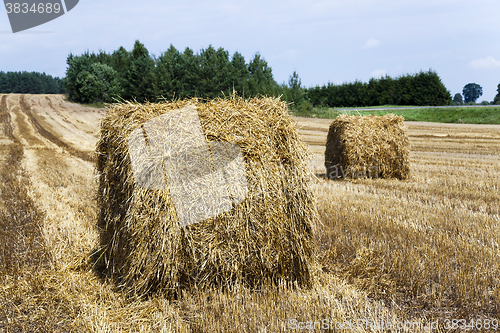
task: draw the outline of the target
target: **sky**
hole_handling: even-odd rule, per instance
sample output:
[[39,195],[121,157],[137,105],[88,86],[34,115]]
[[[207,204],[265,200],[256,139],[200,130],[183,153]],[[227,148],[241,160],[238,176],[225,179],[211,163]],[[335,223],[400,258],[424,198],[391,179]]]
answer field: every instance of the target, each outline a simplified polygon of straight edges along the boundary
[[116,0],[80,0],[78,5],[61,17],[23,32],[12,33],[5,7],[0,9],[0,71],[37,71],[60,77],[65,77],[67,55],[71,53],[78,55],[86,51],[97,52],[101,50],[110,53],[122,46],[131,51],[136,39],[144,44],[151,54],[159,56],[172,45],[182,52],[187,46],[196,52],[211,45],[216,48],[222,47],[230,53],[239,52],[249,61],[258,51],[269,64],[278,83],[287,82],[293,71],[297,71],[304,87],[335,83],[364,81],[386,75],[394,77],[430,70],[436,71],[451,94],[459,93],[467,83],[476,83],[482,86],[484,94],[477,101],[493,101],[500,78],[500,0],[310,0],[306,1],[218,0],[197,1],[191,0],[150,0],[146,1]]

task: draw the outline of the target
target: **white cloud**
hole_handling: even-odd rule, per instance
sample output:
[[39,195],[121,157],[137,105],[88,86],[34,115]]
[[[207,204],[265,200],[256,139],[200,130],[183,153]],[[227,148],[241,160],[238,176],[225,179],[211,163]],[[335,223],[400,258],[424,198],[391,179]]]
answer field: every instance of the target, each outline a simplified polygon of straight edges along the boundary
[[385,69],[380,69],[373,71],[370,75],[370,77],[377,78],[379,78],[384,76],[388,73],[387,72]]
[[373,48],[379,46],[381,42],[377,39],[373,38],[365,42],[363,48]]
[[474,60],[470,62],[470,66],[474,68],[481,69],[486,69],[491,68],[500,67],[500,61],[491,56],[487,56],[489,57]]

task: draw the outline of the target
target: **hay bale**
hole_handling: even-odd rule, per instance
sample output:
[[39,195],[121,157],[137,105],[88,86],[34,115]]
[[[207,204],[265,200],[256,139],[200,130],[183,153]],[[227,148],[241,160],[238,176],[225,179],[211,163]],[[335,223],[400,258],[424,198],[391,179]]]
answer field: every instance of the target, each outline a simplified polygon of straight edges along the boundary
[[334,120],[330,126],[327,138],[325,157],[325,164],[328,178],[334,179],[339,178],[390,178],[407,179],[409,175],[409,140],[402,117],[390,114],[383,116],[353,116],[341,115]]
[[[274,98],[245,100],[234,97],[201,102],[196,99],[144,104],[124,103],[111,106],[101,125],[101,136],[97,145],[99,184],[98,200],[100,207],[100,247],[96,252],[98,257],[96,266],[102,269],[127,291],[139,294],[157,292],[174,297],[181,289],[229,286],[237,282],[250,287],[280,280],[295,282],[306,287],[311,285],[311,268],[315,246],[312,229],[316,214],[313,195],[309,187],[310,173],[306,165],[307,147],[300,139],[284,103]],[[148,158],[160,159],[162,168],[153,167]],[[189,155],[180,164],[172,160],[188,151]],[[230,196],[220,196],[218,189],[226,188]],[[243,165],[244,170],[238,174],[234,169]],[[189,130],[181,126],[182,122],[191,124]],[[152,153],[143,150],[162,146]],[[165,142],[169,142],[169,151],[165,150]],[[199,120],[193,120],[193,111]],[[228,145],[238,149],[226,149]],[[214,201],[208,205],[204,200]]]

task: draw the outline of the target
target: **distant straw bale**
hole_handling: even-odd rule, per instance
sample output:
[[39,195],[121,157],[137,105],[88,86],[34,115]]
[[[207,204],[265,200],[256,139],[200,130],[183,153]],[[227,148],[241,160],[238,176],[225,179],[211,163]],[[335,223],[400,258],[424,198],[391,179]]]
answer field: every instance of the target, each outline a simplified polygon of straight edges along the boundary
[[402,117],[389,114],[382,116],[353,116],[341,115],[334,120],[330,126],[327,138],[325,157],[325,162],[327,177],[332,179],[341,178],[390,178],[407,179],[410,171],[409,164],[409,140]]
[[142,295],[157,291],[173,298],[183,289],[219,286],[226,287],[238,283],[251,287],[283,280],[310,287],[315,245],[312,229],[317,217],[312,193],[309,186],[310,174],[306,164],[308,149],[299,137],[284,102],[273,98],[256,98],[249,101],[234,97],[205,101],[195,99],[146,104],[124,103],[111,106],[101,125],[101,136],[97,145],[99,184],[98,200],[100,207],[100,247],[96,252],[96,265],[128,292]]

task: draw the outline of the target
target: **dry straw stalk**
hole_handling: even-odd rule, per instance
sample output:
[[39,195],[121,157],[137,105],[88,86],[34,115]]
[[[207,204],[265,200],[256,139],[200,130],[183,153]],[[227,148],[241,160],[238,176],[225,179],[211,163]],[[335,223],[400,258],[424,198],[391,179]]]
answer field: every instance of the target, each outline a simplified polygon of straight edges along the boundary
[[[98,199],[100,207],[100,247],[96,253],[98,269],[102,269],[127,291],[141,295],[157,291],[174,298],[181,289],[229,286],[238,283],[252,287],[280,280],[310,287],[315,245],[312,229],[317,217],[313,196],[309,184],[311,174],[306,165],[308,154],[306,146],[300,139],[284,102],[273,98],[256,98],[249,100],[234,97],[230,98],[202,101],[194,99],[142,104],[126,103],[111,105],[101,125],[101,136],[97,145],[99,184]],[[245,166],[248,189],[247,198],[225,213],[185,227],[181,226],[169,189],[144,189],[135,185],[127,139],[132,131],[153,118],[189,106],[195,107],[207,143],[233,143],[240,147]],[[188,168],[179,172],[189,172]]]
[[328,178],[389,178],[408,179],[410,170],[409,165],[409,140],[402,117],[389,114],[382,116],[353,116],[341,115],[334,120],[330,126],[327,139],[325,155],[325,166]]

